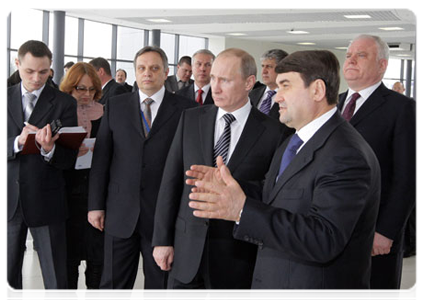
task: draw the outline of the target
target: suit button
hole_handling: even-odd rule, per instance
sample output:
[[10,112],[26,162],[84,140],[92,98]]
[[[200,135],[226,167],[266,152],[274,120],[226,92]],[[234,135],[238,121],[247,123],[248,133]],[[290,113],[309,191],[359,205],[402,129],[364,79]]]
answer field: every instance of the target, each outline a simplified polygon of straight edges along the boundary
[[204,224],[205,226],[209,226],[209,221],[205,221]]
[[249,236],[245,235],[247,236],[244,236],[244,241],[248,241],[246,242],[250,241],[250,240]]

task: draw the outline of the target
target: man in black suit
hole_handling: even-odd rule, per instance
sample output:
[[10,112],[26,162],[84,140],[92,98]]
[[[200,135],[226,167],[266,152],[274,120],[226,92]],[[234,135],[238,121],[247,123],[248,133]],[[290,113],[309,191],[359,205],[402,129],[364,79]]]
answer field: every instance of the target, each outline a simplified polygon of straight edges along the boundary
[[[155,259],[162,270],[170,270],[168,288],[181,288],[246,289],[250,288],[257,247],[247,243],[233,239],[232,234],[233,222],[214,220],[200,220],[192,216],[192,210],[188,206],[190,188],[184,184],[184,172],[192,164],[214,165],[213,156],[225,148],[221,141],[227,140],[227,163],[236,178],[247,181],[259,182],[263,180],[272,156],[278,145],[281,137],[281,128],[277,121],[265,116],[252,106],[248,100],[248,94],[255,82],[256,66],[253,57],[241,49],[228,49],[219,54],[211,69],[211,87],[216,104],[185,111],[182,115],[176,134],[169,153],[159,194],[156,211],[153,241]],[[235,117],[228,126],[227,116]]]
[[202,166],[192,166],[187,175],[195,177],[186,183],[196,185],[189,204],[197,217],[226,219],[238,222],[234,229],[234,237],[259,246],[252,287],[267,289],[336,289],[369,288],[370,280],[371,251],[380,195],[380,169],[375,154],[359,133],[342,118],[336,107],[339,85],[339,64],[335,56],[329,51],[299,51],[288,56],[276,68],[279,90],[275,99],[280,108],[280,121],[296,129],[296,133],[277,150],[274,156],[264,184],[262,196],[243,190],[230,174],[229,170],[219,158],[218,169]]
[[194,78],[194,82],[188,86],[176,92],[177,94],[193,100],[202,105],[213,104],[214,102],[212,97],[212,93],[210,87],[210,73],[213,62],[215,58],[214,54],[210,51],[206,49],[201,49],[194,53],[192,59],[193,63],[192,69]]
[[192,74],[191,57],[187,56],[184,56],[179,59],[179,61],[177,65],[177,71],[175,75],[169,76],[167,78],[165,82],[165,87],[169,92],[174,93],[179,90],[183,88],[188,86],[194,82],[191,78],[190,80]]
[[262,78],[264,85],[254,89],[248,94],[253,105],[253,106],[257,107],[260,111],[278,120],[279,118],[279,105],[274,101],[276,93],[278,89],[276,81],[277,73],[275,72],[275,68],[280,61],[288,55],[288,53],[280,49],[272,49],[267,51],[261,56]]
[[104,105],[107,103],[108,99],[114,96],[120,95],[128,92],[125,87],[118,83],[112,78],[110,65],[108,61],[102,57],[98,57],[90,61],[89,63],[94,66],[101,81],[102,87],[102,97],[98,102]]
[[168,64],[166,55],[163,50],[157,47],[145,47],[136,54],[134,61],[136,78],[139,91],[110,98],[107,104],[97,136],[90,177],[88,216],[89,222],[96,228],[105,231],[105,255],[104,268],[100,288],[127,289],[133,288],[138,268],[140,251],[143,257],[144,289],[162,289],[166,287],[167,274],[159,269],[153,260],[151,242],[156,201],[167,155],[181,115],[184,109],[196,106],[195,102],[165,91],[164,82],[168,73]]
[[[277,74],[275,71],[277,64],[289,54],[280,49],[273,49],[265,52],[261,57],[262,77],[264,85],[253,89],[248,95],[253,106],[258,108],[263,113],[275,119],[279,120],[279,105],[275,101],[276,92],[279,90],[276,81]],[[282,140],[284,140],[296,131],[282,123],[280,125],[283,129],[283,136]]]
[[389,46],[378,37],[366,35],[361,35],[352,41],[347,52],[343,69],[344,77],[348,84],[349,90],[340,96],[339,110],[349,119],[351,123],[370,145],[378,158],[381,167],[382,177],[382,185],[380,205],[373,247],[372,271],[371,288],[380,289],[399,289],[401,281],[403,250],[404,228],[408,218],[415,204],[416,182],[415,174],[416,170],[416,135],[415,102],[409,98],[386,88],[382,81],[389,60]]
[[[49,74],[52,57],[52,53],[44,43],[32,40],[25,43],[19,48],[16,63],[22,82],[8,88],[8,124],[7,128],[8,134],[7,150],[8,162],[8,223],[7,230],[8,252],[7,259],[8,281],[11,287],[17,289],[22,289],[22,266],[28,229],[30,230],[36,244],[45,288],[50,289],[67,288],[65,219],[67,215],[65,193],[65,184],[62,171],[72,167],[75,162],[77,151],[65,148],[55,142],[60,135],[52,136],[50,125],[51,121],[60,119],[63,126],[77,126],[76,102],[72,97],[46,84]],[[30,131],[37,131],[35,138],[40,148],[40,154],[20,154]]]
[[128,92],[132,92],[133,86],[130,85],[126,82],[127,78],[127,72],[123,69],[118,69],[116,72],[115,79],[116,77],[116,82],[123,86],[126,90]]

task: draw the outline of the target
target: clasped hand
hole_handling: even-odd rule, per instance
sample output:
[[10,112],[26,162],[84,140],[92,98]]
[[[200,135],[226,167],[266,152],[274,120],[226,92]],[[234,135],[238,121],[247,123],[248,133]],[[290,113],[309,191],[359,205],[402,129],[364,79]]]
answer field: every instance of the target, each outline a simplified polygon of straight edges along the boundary
[[193,215],[201,218],[222,219],[232,221],[239,221],[240,212],[245,204],[246,196],[236,180],[232,176],[228,168],[223,162],[222,157],[217,157],[217,168],[201,165],[194,165],[186,172],[186,176],[193,177],[185,181],[189,185],[195,186],[189,196],[192,201],[189,202],[189,206],[194,209]]
[[50,152],[53,148],[55,141],[59,138],[59,134],[56,134],[53,138],[52,135],[50,124],[48,124],[40,129],[33,125],[26,123],[26,125],[23,129],[19,137],[18,141],[18,145],[23,146],[25,143],[29,133],[34,132],[36,132],[35,138],[36,142],[40,145],[45,152]]

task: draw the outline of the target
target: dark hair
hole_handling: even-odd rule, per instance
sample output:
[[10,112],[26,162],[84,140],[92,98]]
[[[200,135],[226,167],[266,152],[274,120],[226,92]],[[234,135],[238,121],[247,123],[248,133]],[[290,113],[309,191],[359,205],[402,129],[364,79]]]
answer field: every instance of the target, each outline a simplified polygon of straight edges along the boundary
[[103,68],[106,74],[111,76],[111,70],[109,62],[105,59],[101,57],[97,57],[89,62],[97,71],[101,68]]
[[48,47],[47,46],[47,45],[40,41],[34,40],[30,40],[21,45],[18,51],[18,56],[19,62],[27,53],[31,53],[32,56],[39,58],[40,58],[47,56],[51,63],[52,59],[52,53]]
[[75,63],[72,61],[70,61],[66,63],[63,68],[68,68],[68,69],[72,67]]
[[146,46],[138,51],[135,56],[134,61],[134,68],[136,68],[136,61],[138,57],[145,53],[150,52],[154,52],[160,55],[161,58],[163,63],[164,68],[164,72],[168,70],[168,59],[165,53],[160,47],[154,46]]
[[180,66],[185,63],[191,66],[191,57],[189,56],[183,56],[179,59],[178,64]]
[[116,74],[120,71],[124,72],[125,76],[126,79],[127,77],[127,72],[123,69],[118,69],[116,72]]
[[279,49],[272,49],[267,51],[261,56],[261,60],[271,59],[275,60],[276,64],[277,64],[289,54],[283,50]]
[[326,97],[329,105],[336,104],[338,101],[340,78],[339,72],[340,68],[338,60],[332,52],[324,50],[315,50],[313,51],[298,51],[291,54],[285,58],[276,66],[275,70],[277,74],[292,72],[300,73],[302,79],[306,87],[310,86],[310,84],[316,80],[320,79],[325,83],[326,89]]

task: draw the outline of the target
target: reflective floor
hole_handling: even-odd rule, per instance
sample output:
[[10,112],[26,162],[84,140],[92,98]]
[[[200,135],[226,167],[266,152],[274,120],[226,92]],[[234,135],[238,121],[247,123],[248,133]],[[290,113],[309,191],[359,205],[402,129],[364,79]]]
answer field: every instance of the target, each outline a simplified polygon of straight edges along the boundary
[[[24,261],[23,272],[23,289],[43,289],[44,287],[38,259],[37,254],[32,248],[32,241],[29,240],[27,243],[27,251],[25,255]],[[402,280],[401,289],[409,289],[415,284],[416,280],[416,256],[404,259],[403,272]],[[79,268],[80,274],[78,285],[78,289],[86,289],[84,272],[86,263],[82,262]],[[135,289],[143,289],[143,280],[142,262],[140,262],[138,274],[135,285]]]

